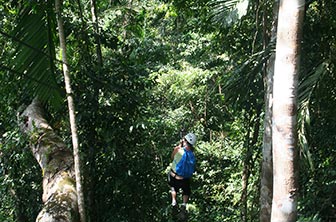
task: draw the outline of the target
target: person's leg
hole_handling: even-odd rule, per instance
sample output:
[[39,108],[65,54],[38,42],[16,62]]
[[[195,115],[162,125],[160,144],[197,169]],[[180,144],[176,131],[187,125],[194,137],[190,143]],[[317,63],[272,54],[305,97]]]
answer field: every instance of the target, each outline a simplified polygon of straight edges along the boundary
[[173,219],[176,219],[179,212],[179,208],[177,202],[177,193],[179,189],[178,186],[177,180],[173,177],[170,174],[169,177],[169,184],[171,188],[170,190],[172,202],[171,204],[172,206],[172,213]]
[[183,190],[182,196],[183,194],[183,205],[186,205],[188,203],[189,199],[189,198],[191,194],[190,179],[186,179],[183,181],[182,192]]
[[177,203],[177,193],[174,187],[171,187],[171,192],[170,190],[171,194],[172,200],[171,206],[172,204],[172,216],[174,220],[177,219],[177,216],[179,212],[179,207]]
[[183,197],[183,205],[186,205],[187,204],[189,199],[189,195],[184,194]]
[[181,218],[182,220],[186,220],[187,218],[187,209],[186,209],[189,198],[191,194],[190,179],[187,179],[183,181],[183,185],[182,189],[183,191],[182,195],[183,203],[181,207]]
[[168,179],[168,184],[170,185],[171,189],[170,191],[172,200],[172,206],[175,206],[177,203],[177,196],[178,186],[177,181],[170,173]]
[[176,200],[177,196],[177,193],[174,187],[171,187],[171,191],[172,203],[173,206],[177,205],[177,198]]

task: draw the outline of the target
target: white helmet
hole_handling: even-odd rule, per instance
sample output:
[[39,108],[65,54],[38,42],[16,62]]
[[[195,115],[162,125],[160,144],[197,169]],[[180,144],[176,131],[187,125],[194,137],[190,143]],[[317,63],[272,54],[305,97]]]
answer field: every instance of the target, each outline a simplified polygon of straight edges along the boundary
[[188,143],[192,145],[192,146],[195,145],[196,141],[196,135],[192,133],[188,133],[184,138],[186,139]]

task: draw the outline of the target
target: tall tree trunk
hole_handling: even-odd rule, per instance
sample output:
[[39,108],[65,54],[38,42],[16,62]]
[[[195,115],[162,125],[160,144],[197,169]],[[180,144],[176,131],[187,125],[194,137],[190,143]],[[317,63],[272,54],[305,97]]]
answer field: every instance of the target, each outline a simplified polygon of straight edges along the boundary
[[87,28],[82,8],[81,1],[82,0],[77,0],[77,4],[79,12],[77,12],[81,22],[80,29],[80,35],[79,44],[80,60],[86,70],[90,70],[88,69],[92,67],[91,57],[92,57],[90,50],[90,42],[88,34],[86,31]]
[[274,80],[273,109],[273,126],[272,130],[273,136],[273,185],[273,196],[271,221],[274,222],[296,221],[297,213],[297,178],[298,174],[297,163],[296,131],[297,109],[297,91],[299,68],[300,42],[302,31],[305,1],[303,0],[281,0],[280,2],[277,35],[276,54]]
[[[97,134],[96,130],[97,128],[95,122],[94,124],[90,119],[82,121],[83,132],[83,136],[87,139],[87,143],[84,145],[86,149],[86,159],[85,157],[86,166],[82,168],[83,175],[85,173],[84,189],[83,189],[86,195],[85,199],[86,201],[86,220],[91,222],[91,218],[97,219],[97,199],[95,193],[96,189],[95,170],[96,172],[95,159],[95,155],[97,144]],[[92,18],[94,29],[94,35],[96,39],[96,43],[99,40],[96,47],[97,59],[98,61],[94,63],[97,64],[98,68],[93,64],[91,48],[91,43],[88,35],[86,31],[87,25],[85,21],[83,12],[82,7],[81,0],[77,0],[77,3],[79,11],[79,15],[81,22],[81,42],[79,50],[81,55],[80,61],[84,68],[83,72],[87,72],[91,74],[97,72],[98,69],[100,74],[102,59],[100,45],[100,40],[98,35],[96,29],[98,30],[98,20]],[[93,96],[87,98],[89,106],[99,108],[98,99],[98,91],[96,86],[95,88],[95,81],[92,81],[92,79],[88,79],[81,88],[89,89],[87,88],[93,89]],[[93,119],[95,119],[97,115],[97,112],[92,110],[91,113]],[[91,0],[91,13],[92,11],[92,2]]]
[[38,222],[78,222],[77,191],[76,192],[75,182],[73,157],[71,152],[60,138],[47,123],[43,116],[43,111],[40,103],[35,99],[25,110],[21,115],[23,122],[21,125],[21,129],[29,136],[31,149],[42,170],[43,180],[43,194],[42,198],[44,205],[36,220]]
[[96,0],[90,0],[91,6],[91,13],[92,21],[94,28],[94,33],[96,44],[96,50],[98,66],[100,69],[102,66],[103,62],[101,48],[100,34],[99,27],[97,12],[97,7]]
[[55,0],[55,5],[59,35],[60,42],[60,46],[62,53],[63,71],[66,91],[68,104],[70,122],[72,138],[73,150],[74,161],[76,181],[76,187],[78,198],[78,208],[81,222],[85,222],[86,220],[85,213],[85,209],[84,198],[81,179],[81,170],[79,152],[78,140],[77,129],[75,118],[75,108],[73,99],[71,86],[70,79],[70,75],[67,58],[66,49],[65,37],[63,24],[63,20],[61,14],[61,0]]
[[[274,66],[275,56],[272,52],[271,55],[267,62],[265,72],[265,86],[266,90],[265,95],[265,111],[264,124],[263,147],[263,151],[261,180],[260,201],[260,222],[269,222],[271,219],[272,202],[273,188],[273,172],[272,149],[272,108],[273,90],[273,86]],[[272,46],[276,41],[276,31],[278,16],[279,4],[279,0],[275,0],[273,7],[273,20],[270,43]],[[265,42],[265,47],[270,44]],[[266,21],[266,17],[264,15],[264,21]],[[266,25],[263,26],[266,27]]]
[[[254,117],[250,117],[253,116],[252,111],[248,118],[252,118],[249,120],[247,136],[246,140],[247,148],[246,154],[244,160],[243,166],[242,181],[242,192],[240,201],[241,205],[241,221],[244,222],[248,221],[248,190],[249,180],[251,172],[251,170],[254,167],[253,154],[254,149],[258,140],[259,133],[260,129],[260,124],[259,117],[262,109],[257,107],[256,113]],[[251,133],[251,129],[252,127],[252,131]]]
[[[244,159],[243,165],[242,180],[242,192],[240,200],[241,206],[241,220],[242,222],[246,222],[247,220],[247,210],[248,212],[247,205],[248,186],[250,174],[250,167],[252,156],[252,150],[250,146],[249,142],[247,142],[247,148],[246,155]],[[247,137],[247,141],[249,141],[250,137],[250,135],[249,137],[250,132],[249,130]]]

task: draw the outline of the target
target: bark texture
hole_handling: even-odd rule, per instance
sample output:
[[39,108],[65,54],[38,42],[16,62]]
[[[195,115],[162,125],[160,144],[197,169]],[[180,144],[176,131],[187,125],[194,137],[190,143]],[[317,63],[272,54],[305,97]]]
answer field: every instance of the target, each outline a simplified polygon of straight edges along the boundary
[[[275,53],[272,53],[266,65],[266,73],[265,86],[266,90],[265,97],[265,112],[264,123],[263,146],[263,151],[261,180],[260,199],[260,222],[270,222],[271,218],[272,203],[273,187],[273,171],[272,148],[272,111],[273,89],[274,65],[275,57]],[[276,42],[277,24],[278,18],[279,0],[275,0],[273,7],[273,22],[272,26],[270,43],[273,44]]]
[[274,80],[273,103],[273,125],[272,129],[273,137],[273,194],[271,222],[292,222],[296,221],[297,213],[297,176],[298,171],[297,166],[296,128],[297,112],[297,90],[299,69],[300,49],[300,41],[301,37],[305,2],[304,0],[281,0],[279,8],[275,67]]
[[42,199],[44,203],[44,207],[40,212],[36,220],[38,222],[77,222],[78,218],[77,195],[75,182],[73,157],[70,149],[66,147],[66,146],[62,140],[54,131],[47,122],[43,116],[43,110],[39,101],[35,99],[25,110],[21,115],[21,130],[29,136],[31,149],[42,170],[43,182],[43,195]]
[[83,191],[81,179],[81,166],[79,154],[79,145],[78,138],[76,121],[75,108],[72,89],[71,86],[69,66],[68,64],[66,47],[65,30],[64,32],[63,20],[61,12],[62,8],[62,0],[55,0],[55,8],[58,27],[59,37],[60,43],[60,47],[62,54],[62,61],[64,77],[65,87],[67,96],[69,115],[71,131],[72,140],[73,148],[73,154],[75,171],[75,175],[76,187],[78,199],[78,206],[80,218],[81,222],[86,222],[86,217]]

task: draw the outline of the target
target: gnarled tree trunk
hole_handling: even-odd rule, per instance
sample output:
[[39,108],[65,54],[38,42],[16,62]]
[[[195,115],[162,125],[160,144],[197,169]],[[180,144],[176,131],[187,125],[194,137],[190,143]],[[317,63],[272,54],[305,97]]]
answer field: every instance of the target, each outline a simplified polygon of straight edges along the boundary
[[49,125],[43,116],[43,110],[39,101],[35,99],[25,110],[21,115],[21,130],[29,136],[31,149],[42,170],[43,180],[43,197],[44,207],[40,212],[36,220],[38,222],[77,222],[78,218],[77,195],[75,181],[73,156],[71,151]]

